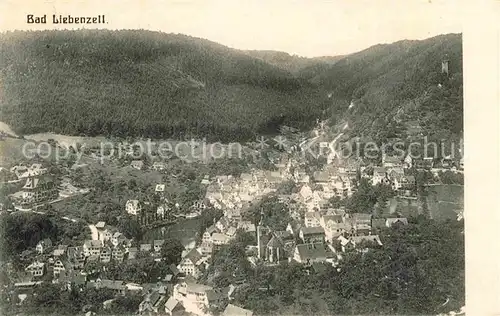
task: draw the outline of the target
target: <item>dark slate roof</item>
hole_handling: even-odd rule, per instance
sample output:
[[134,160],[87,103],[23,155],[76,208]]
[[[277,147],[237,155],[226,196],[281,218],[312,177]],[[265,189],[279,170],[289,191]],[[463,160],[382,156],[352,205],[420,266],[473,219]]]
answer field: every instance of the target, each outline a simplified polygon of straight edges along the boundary
[[324,244],[322,243],[310,243],[306,244],[301,244],[297,245],[297,249],[301,258],[304,259],[309,259],[326,258],[327,256],[327,252]]
[[172,263],[169,267],[170,270],[175,277],[178,273],[179,275],[179,271],[177,267],[173,264]]
[[325,233],[323,228],[321,227],[302,227],[301,230],[304,236],[305,235],[322,234],[324,234]]
[[267,242],[267,247],[279,248],[283,247],[283,244],[281,240],[275,236],[274,235],[268,243]]
[[189,259],[193,262],[192,263],[196,265],[199,260],[202,259],[202,256],[196,248],[193,249],[184,257]]

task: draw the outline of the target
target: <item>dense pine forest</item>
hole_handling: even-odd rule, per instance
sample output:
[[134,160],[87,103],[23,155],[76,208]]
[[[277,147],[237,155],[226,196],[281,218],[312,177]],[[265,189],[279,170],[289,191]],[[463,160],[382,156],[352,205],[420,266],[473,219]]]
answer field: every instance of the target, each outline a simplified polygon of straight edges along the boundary
[[272,132],[276,122],[297,125],[313,123],[324,105],[318,97],[318,90],[310,88],[285,71],[247,55],[206,40],[186,36],[144,31],[45,31],[41,32],[15,32],[2,35],[0,52],[2,56],[1,71],[3,90],[1,116],[20,133],[32,133],[46,131],[68,134],[167,137],[201,135],[223,140],[235,140],[253,138],[256,133]]
[[[278,52],[246,52],[229,48],[207,40],[183,35],[137,30],[115,31],[93,30],[71,31],[8,32],[0,35],[0,76],[2,85],[0,96],[0,116],[20,135],[47,131],[72,135],[140,136],[156,138],[206,137],[210,140],[233,141],[254,139],[256,135],[276,133],[280,125],[288,125],[301,129],[309,129],[318,118],[330,118],[333,124],[343,120],[349,121],[354,135],[361,135],[379,139],[402,134],[415,124],[434,134],[454,137],[462,133],[462,98],[461,35],[444,35],[421,41],[407,41],[375,46],[361,52],[341,57],[307,59]],[[449,74],[441,74],[441,61],[449,59]],[[356,106],[347,111],[352,100]]]

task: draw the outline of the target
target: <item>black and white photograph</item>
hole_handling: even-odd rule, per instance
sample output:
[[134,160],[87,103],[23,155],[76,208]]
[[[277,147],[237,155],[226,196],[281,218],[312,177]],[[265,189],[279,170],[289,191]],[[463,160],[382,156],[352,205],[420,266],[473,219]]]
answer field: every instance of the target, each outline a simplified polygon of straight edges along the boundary
[[464,70],[461,15],[455,1],[376,1],[195,0],[89,1],[24,1],[32,6],[5,1],[0,31],[0,315],[169,315],[173,316],[356,315],[466,315],[464,201]]

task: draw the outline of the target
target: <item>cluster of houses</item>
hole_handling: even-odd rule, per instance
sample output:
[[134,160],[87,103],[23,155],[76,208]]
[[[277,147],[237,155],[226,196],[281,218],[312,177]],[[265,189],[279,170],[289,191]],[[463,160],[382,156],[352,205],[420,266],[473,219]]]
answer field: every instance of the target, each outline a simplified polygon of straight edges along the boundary
[[155,257],[159,258],[161,250],[166,240],[155,240],[150,243],[144,243],[134,247],[133,240],[127,238],[113,226],[108,225],[104,222],[99,222],[94,225],[97,232],[97,239],[85,240],[81,246],[70,247],[66,245],[53,245],[50,239],[44,239],[37,244],[36,250],[40,257],[26,268],[26,271],[30,273],[34,280],[51,272],[53,281],[57,282],[68,275],[82,272],[86,264],[93,262],[105,264],[112,261],[117,262],[122,262],[125,260],[134,260],[139,252],[145,253]]
[[[226,176],[218,176],[214,179],[203,179],[207,185],[206,201],[215,207],[223,210],[224,216],[204,232],[201,245],[184,258],[179,267],[179,271],[197,278],[206,266],[209,257],[221,246],[228,243],[235,235],[238,229],[257,234],[257,245],[250,247],[251,252],[248,258],[253,262],[264,261],[271,265],[284,260],[306,263],[325,262],[336,264],[341,258],[341,253],[355,249],[363,251],[370,246],[383,246],[377,233],[380,228],[408,224],[407,219],[399,217],[389,218],[372,218],[372,214],[347,214],[343,209],[330,209],[330,199],[336,196],[342,198],[348,197],[356,191],[356,183],[360,176],[368,178],[373,185],[384,183],[390,185],[395,191],[411,191],[415,183],[415,177],[406,174],[404,170],[411,167],[409,159],[402,160],[385,156],[380,167],[366,166],[360,161],[341,161],[337,159],[321,169],[311,173],[304,168],[304,162],[284,154],[271,161],[276,166],[275,171],[267,171],[255,170],[249,173],[243,173],[240,177]],[[265,195],[276,195],[278,200],[285,205],[294,221],[288,224],[287,229],[283,231],[273,231],[269,228],[244,221],[242,216],[254,201]],[[298,189],[288,194],[277,194],[276,190],[283,181],[293,181]]]
[[307,264],[319,262],[325,262],[334,265],[341,259],[341,252],[356,250],[364,251],[371,246],[383,246],[377,232],[381,229],[394,227],[396,225],[408,225],[407,219],[402,217],[384,218],[373,218],[371,214],[364,214],[360,213],[348,214],[343,209],[330,209],[332,210],[306,212],[303,222],[295,221],[288,223],[286,230],[280,231],[274,231],[267,227],[259,225],[254,225],[240,221],[230,220],[226,217],[222,217],[216,224],[208,228],[204,233],[202,243],[197,249],[193,249],[189,256],[184,257],[180,265],[178,266],[179,270],[196,278],[200,275],[208,259],[219,246],[228,243],[234,236],[238,227],[256,235],[257,245],[249,247],[249,260],[254,263],[258,261],[263,261],[269,264],[275,264],[283,260],[294,261]]
[[178,203],[171,203],[166,196],[166,184],[155,184],[154,193],[157,198],[154,202],[148,200],[146,201],[135,199],[128,200],[125,204],[125,212],[129,215],[135,217],[141,224],[146,225],[160,221],[168,220],[174,217],[183,217],[190,218],[198,216],[208,207],[204,200],[195,200],[188,210],[181,210]]
[[9,195],[10,198],[13,204],[19,206],[30,206],[40,204],[57,198],[59,194],[58,187],[54,178],[46,173],[49,170],[40,163],[33,163],[31,164],[19,164],[12,167],[10,169],[2,168],[2,173],[6,173],[4,177],[5,179],[12,179],[8,182],[24,184],[19,191]]
[[290,174],[285,171],[287,170],[279,169],[278,171],[258,170],[253,169],[251,173],[242,173],[239,178],[231,175],[225,175],[217,176],[212,181],[206,177],[201,182],[207,184],[205,200],[215,208],[229,212],[243,210],[247,209],[253,202],[258,200],[262,197],[276,191],[279,186],[285,179],[289,178]]
[[40,163],[34,163],[30,165],[22,164],[17,165],[10,168],[10,172],[14,174],[19,179],[25,179],[31,177],[37,177],[47,173],[47,168],[43,167],[44,166]]
[[[327,165],[310,172],[306,160],[289,152],[269,158],[275,170],[253,170],[240,176],[220,175],[213,178],[206,176],[200,182],[207,188],[204,200],[194,201],[186,217],[199,215],[209,206],[223,211],[223,217],[205,230],[200,244],[185,251],[178,265],[169,267],[171,273],[165,277],[166,287],[163,283],[138,285],[119,280],[88,280],[84,268],[92,262],[105,263],[136,259],[139,253],[146,253],[159,261],[165,241],[159,240],[137,245],[113,227],[101,222],[94,225],[98,235],[91,240],[86,240],[81,246],[53,245],[49,239],[43,240],[35,247],[40,257],[25,268],[32,279],[18,286],[31,286],[48,277],[68,289],[87,287],[112,289],[117,295],[124,295],[129,291],[142,291],[144,299],[139,306],[139,314],[173,313],[184,310],[199,315],[210,315],[210,308],[225,308],[223,315],[252,315],[252,312],[231,304],[234,286],[218,289],[199,283],[198,279],[210,264],[213,254],[236,237],[238,230],[256,235],[256,244],[247,248],[248,259],[252,264],[263,263],[271,266],[283,261],[293,261],[307,265],[323,263],[335,266],[342,258],[342,254],[349,251],[366,251],[370,248],[384,246],[379,236],[379,230],[408,225],[408,220],[403,217],[375,218],[370,214],[354,213],[348,214],[344,209],[332,208],[330,202],[333,197],[346,198],[355,193],[360,178],[368,179],[373,185],[384,184],[388,185],[401,196],[412,196],[416,179],[406,171],[411,168],[433,168],[433,159],[414,160],[409,156],[402,160],[394,157],[384,156],[380,166],[367,165],[361,160],[342,160],[329,156]],[[16,166],[11,171],[21,180],[26,181],[22,190],[13,195],[15,201],[22,205],[44,202],[57,196],[57,187],[40,164],[28,166]],[[288,210],[292,219],[284,230],[274,230],[262,224],[256,224],[244,219],[244,214],[256,201],[273,194]],[[178,205],[170,203],[166,197],[165,184],[156,184],[154,191],[158,198],[152,202],[133,199],[126,201],[125,212],[146,224],[165,219],[174,213],[183,213],[174,210]],[[276,192],[285,181],[292,181],[296,189],[286,194]],[[133,168],[141,170],[145,168],[143,160],[134,160],[129,164]],[[160,171],[167,169],[165,163],[155,161],[150,168]]]
[[[29,276],[29,280],[15,284],[16,288],[23,290],[31,288],[43,281],[51,281],[68,290],[90,288],[103,288],[111,290],[117,295],[126,295],[127,293],[139,291],[144,295],[144,299],[138,307],[139,314],[143,315],[160,314],[172,314],[178,311],[186,311],[201,315],[210,315],[209,308],[225,308],[223,315],[252,315],[252,312],[231,304],[227,305],[232,299],[233,286],[220,290],[197,283],[196,279],[207,265],[208,253],[201,254],[197,248],[186,250],[179,265],[170,265],[169,272],[158,284],[136,284],[121,280],[96,279],[92,280],[87,277],[112,261],[119,262],[136,259],[139,252],[154,257],[157,261],[161,260],[160,252],[166,240],[155,240],[151,243],[144,243],[135,247],[132,240],[128,239],[114,227],[100,221],[94,225],[97,232],[97,239],[85,240],[82,246],[70,247],[66,245],[54,245],[50,239],[41,240],[36,246],[37,259],[25,268]],[[101,268],[84,269],[93,262],[101,263]],[[217,230],[224,231],[226,223],[222,222],[216,222]],[[111,302],[105,302],[105,307]]]
[[332,209],[327,211],[315,211],[306,213],[303,222],[294,221],[287,225],[286,231],[270,231],[264,227],[258,227],[258,234],[257,238],[259,247],[257,258],[271,263],[275,263],[282,260],[295,261],[299,263],[308,264],[321,262],[336,265],[342,257],[341,253],[352,250],[365,251],[370,247],[378,247],[383,245],[377,233],[382,228],[408,224],[407,219],[402,217],[386,218],[373,218],[371,214],[356,213],[347,215],[343,209]]

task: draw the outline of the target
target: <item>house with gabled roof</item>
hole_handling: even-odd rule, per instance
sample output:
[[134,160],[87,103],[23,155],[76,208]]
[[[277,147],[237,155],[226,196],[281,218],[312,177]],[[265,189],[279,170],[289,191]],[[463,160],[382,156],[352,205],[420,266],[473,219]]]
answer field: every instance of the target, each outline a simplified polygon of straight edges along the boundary
[[160,240],[154,240],[153,243],[153,248],[155,252],[160,252],[165,242],[166,241],[162,239]]
[[117,230],[115,227],[108,225],[105,222],[101,221],[95,225],[98,235],[98,239],[103,242],[111,241],[115,232],[117,232]]
[[399,174],[391,178],[392,180],[392,187],[395,191],[403,189],[412,189],[415,185],[415,177],[411,175],[403,175]]
[[324,228],[328,225],[329,222],[334,222],[338,224],[342,223],[344,222],[344,218],[342,215],[332,214],[325,214],[327,215],[322,215],[320,219],[320,226]]
[[372,184],[375,185],[379,184],[380,183],[389,184],[391,183],[387,176],[387,172],[386,168],[382,167],[374,167],[373,170]]
[[403,168],[408,169],[412,168],[413,166],[413,159],[410,153],[408,153],[405,157],[403,161]]
[[202,241],[202,242],[198,248],[197,248],[200,253],[204,256],[211,256],[213,252],[214,245],[213,242],[209,241]]
[[94,255],[99,256],[101,252],[103,245],[101,240],[86,240],[83,245],[83,252],[86,258],[92,255]]
[[218,230],[215,226],[216,225],[210,225],[205,231],[202,237],[202,241],[208,242],[212,242],[211,237],[212,234],[219,231]]
[[354,224],[364,224],[371,225],[372,214],[362,213],[353,213],[348,216],[353,220]]
[[58,245],[56,249],[54,249],[52,253],[53,257],[59,257],[65,255],[68,248],[68,245]]
[[216,246],[219,246],[224,245],[228,243],[230,239],[227,235],[220,233],[214,232],[211,236],[212,243]]
[[356,237],[357,236],[366,236],[371,234],[371,230],[372,230],[371,224],[359,223],[361,224],[355,224],[354,229]]
[[175,312],[179,312],[183,310],[184,308],[181,302],[173,297],[172,295],[166,302],[165,305],[165,312],[167,315],[171,315]]
[[48,249],[52,248],[52,241],[48,238],[45,239],[40,241],[36,246],[36,251],[40,254],[42,254],[48,251]]
[[48,175],[45,175],[37,177],[27,177],[25,184],[22,189],[22,190],[11,195],[14,202],[21,205],[35,204],[45,202],[57,198],[58,194],[59,194],[57,186],[53,177]]
[[318,212],[312,211],[314,212],[307,212],[306,211],[304,220],[305,226],[306,227],[319,227],[320,225],[321,214]]
[[239,221],[236,228],[244,230],[246,232],[252,232],[250,233],[256,232],[256,229],[255,224],[254,224],[250,221]]
[[385,226],[390,228],[391,227],[401,225],[399,226],[404,226],[408,225],[408,221],[407,218],[401,217],[397,217],[399,218],[387,218],[386,221]]
[[235,209],[230,209],[224,210],[224,217],[228,219],[229,221],[238,222],[242,219],[241,210],[237,208]]
[[121,244],[125,242],[128,239],[120,232],[116,232],[112,235],[111,240],[111,242],[114,247],[116,247]]
[[124,259],[125,254],[125,250],[123,246],[118,246],[112,249],[111,250],[112,259],[118,262],[122,262]]
[[343,215],[322,215],[320,222],[321,227],[325,230],[325,238],[327,241],[331,241],[335,238],[350,231],[351,227],[345,221]]
[[313,180],[316,184],[323,185],[329,185],[327,184],[331,181],[329,173],[325,171],[315,171],[313,174]]
[[124,281],[122,280],[116,280],[102,279],[98,278],[95,282],[88,282],[86,287],[99,289],[103,288],[112,290],[114,293],[122,295],[126,292],[127,288]]
[[[355,249],[364,251],[368,247],[382,246],[382,243],[378,235],[369,235],[367,236],[352,236],[348,238],[341,236],[337,239],[341,242],[340,243],[342,251],[344,252]],[[361,249],[359,248],[364,245],[364,248]]]
[[181,261],[177,267],[178,270],[182,273],[192,276],[196,278],[202,273],[203,256],[197,249],[193,249],[186,254],[186,255]]
[[396,157],[384,155],[382,157],[382,166],[386,168],[398,168],[403,167],[403,163],[401,159],[398,157]]
[[299,233],[301,228],[302,228],[302,224],[300,222],[293,220],[287,224],[286,231],[290,232],[293,235],[297,235],[297,237]]
[[150,252],[152,249],[152,245],[149,243],[143,243],[145,244],[140,244],[140,251],[143,252]]
[[132,162],[131,160],[130,167],[131,167],[138,170],[142,170],[144,167],[144,162],[141,160],[133,160]]
[[300,196],[304,202],[312,198],[313,192],[311,188],[308,184],[304,184],[301,188],[299,192]]
[[152,165],[152,169],[158,171],[162,171],[166,169],[167,165],[165,162],[159,161],[155,161]]
[[199,315],[205,314],[205,310],[210,306],[210,302],[209,297],[213,288],[207,285],[196,283],[196,280],[191,279],[188,277],[184,280],[185,281],[175,285],[174,288],[172,297],[182,303],[187,312],[190,312]]
[[100,253],[100,261],[103,263],[107,263],[111,261],[112,253],[111,248],[108,246],[103,246]]
[[225,216],[221,218],[216,222],[215,226],[220,232],[224,232],[225,231],[229,228],[231,224],[229,219]]
[[338,176],[337,176],[332,179],[331,186],[332,191],[335,192],[335,196],[340,197],[340,198],[347,197],[349,194],[349,189],[345,181],[344,181],[342,177]]
[[323,228],[319,226],[315,227],[302,227],[300,230],[299,234],[299,238],[305,243],[320,242],[324,242],[325,240],[325,232]]
[[225,234],[230,238],[234,238],[236,234],[237,230],[237,228],[233,226],[232,226],[228,228]]
[[25,271],[31,274],[33,278],[34,277],[39,277],[43,276],[46,270],[46,266],[45,263],[39,261],[35,261],[25,268]]
[[139,304],[139,315],[148,315],[160,313],[163,311],[165,302],[166,302],[166,298],[164,294],[162,294],[157,291],[153,291],[151,292],[146,294],[143,301]]
[[83,249],[83,247],[68,247],[66,253],[67,258],[69,262],[72,266],[74,270],[79,270],[83,269],[85,262],[85,257],[86,259],[85,253]]
[[141,204],[140,204],[139,200],[128,200],[126,203],[125,207],[126,211],[128,214],[136,216],[137,215],[141,212],[142,208]]
[[295,248],[293,254],[293,260],[299,263],[310,264],[317,262],[326,262],[330,258],[334,257],[335,255],[331,249],[327,245],[323,243],[306,243],[304,244],[298,244]]
[[209,185],[211,184],[211,180],[209,175],[208,174],[204,175],[204,176],[200,183],[203,185]]
[[156,210],[156,213],[159,218],[162,219],[166,217],[168,213],[171,209],[167,204],[161,204],[163,205],[159,205]]

